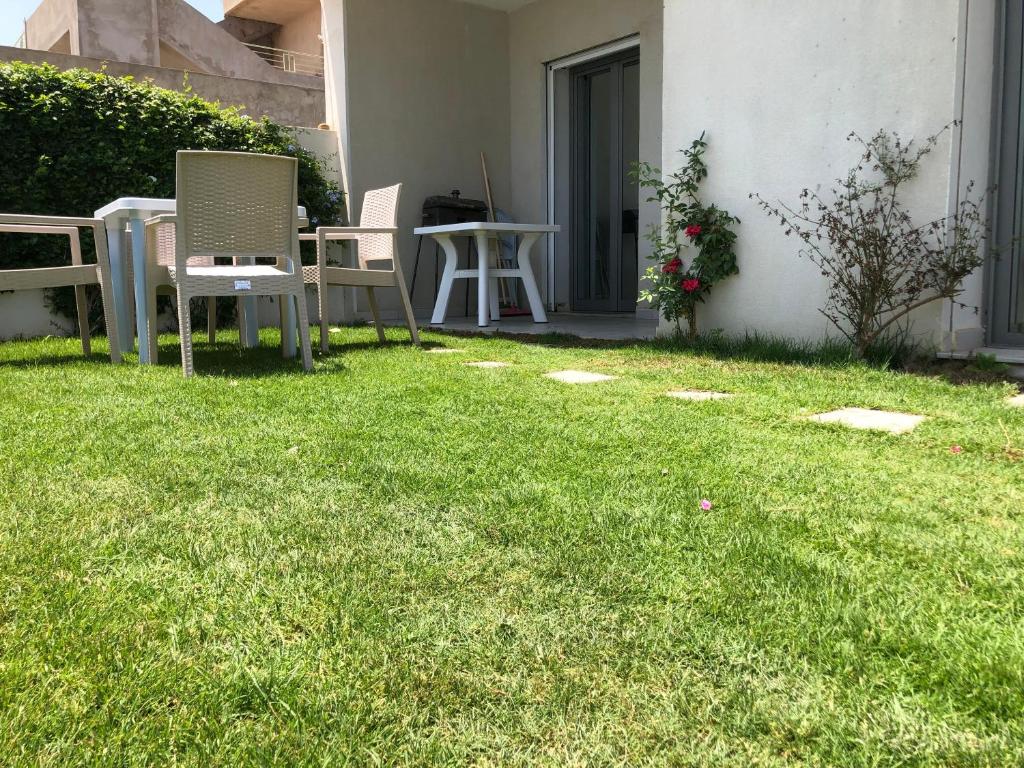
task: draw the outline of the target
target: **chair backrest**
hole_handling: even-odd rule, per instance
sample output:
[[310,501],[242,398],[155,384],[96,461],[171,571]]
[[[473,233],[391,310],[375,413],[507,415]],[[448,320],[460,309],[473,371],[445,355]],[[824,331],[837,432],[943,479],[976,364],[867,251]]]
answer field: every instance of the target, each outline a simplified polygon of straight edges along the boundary
[[297,160],[289,157],[237,152],[179,151],[177,155],[176,258],[179,268],[183,268],[188,259],[196,257],[286,257],[298,264],[298,205]]
[[[366,191],[360,215],[360,227],[396,227],[398,208],[403,184],[398,184],[391,187]],[[391,235],[364,235],[359,238],[358,255],[361,266],[365,267],[367,262],[382,260],[395,260],[395,238]]]

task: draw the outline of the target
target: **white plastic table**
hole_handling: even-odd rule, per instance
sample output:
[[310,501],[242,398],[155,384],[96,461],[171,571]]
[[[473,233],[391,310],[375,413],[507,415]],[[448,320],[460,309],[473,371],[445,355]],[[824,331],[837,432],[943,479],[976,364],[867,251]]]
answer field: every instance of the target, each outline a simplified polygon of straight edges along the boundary
[[[431,322],[439,325],[445,321],[454,281],[458,279],[478,279],[478,327],[487,327],[490,320],[500,320],[497,284],[499,278],[513,278],[522,280],[526,291],[534,321],[538,323],[548,322],[530,261],[530,255],[534,245],[542,235],[560,232],[560,226],[483,222],[470,222],[456,224],[416,228],[414,234],[432,236],[445,251],[446,261]],[[516,235],[522,238],[517,252],[517,268],[498,268],[492,266],[488,241],[496,235]],[[458,252],[453,241],[456,236],[475,237],[478,257],[478,269],[458,269]]]
[[[134,349],[136,335],[140,340],[146,338],[148,323],[147,294],[145,260],[145,220],[156,216],[176,213],[176,201],[172,199],[138,198],[119,198],[95,212],[95,218],[104,219],[107,235],[114,303],[122,352]],[[242,344],[248,348],[258,344],[258,324],[256,296],[243,297],[240,307]],[[286,327],[282,331],[285,336],[286,355],[296,355],[296,320],[295,309],[289,302]],[[127,284],[127,266],[122,237],[126,227],[130,230],[134,287]],[[148,344],[139,343],[139,361],[143,364],[150,364]],[[136,316],[136,329],[131,328],[130,317],[133,298]],[[306,220],[306,210],[300,206],[298,210],[300,220]]]

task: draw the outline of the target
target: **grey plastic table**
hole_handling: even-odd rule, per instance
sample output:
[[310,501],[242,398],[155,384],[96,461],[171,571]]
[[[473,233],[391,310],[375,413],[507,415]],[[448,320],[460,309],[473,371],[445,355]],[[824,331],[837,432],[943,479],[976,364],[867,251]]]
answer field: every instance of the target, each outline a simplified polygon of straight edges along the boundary
[[[95,218],[104,219],[107,236],[115,314],[117,318],[122,352],[134,350],[135,338],[144,339],[148,331],[147,291],[145,261],[145,220],[156,216],[176,213],[176,201],[172,199],[140,198],[127,197],[117,199],[95,212]],[[241,331],[243,347],[255,347],[258,341],[257,297],[247,296],[242,299],[240,306],[242,316]],[[291,357],[296,355],[296,319],[294,307],[289,302],[286,328],[281,330],[285,335],[286,353]],[[127,285],[127,264],[123,238],[126,227],[130,233],[134,286]],[[139,343],[139,361],[143,364],[150,364],[148,344]],[[300,206],[298,210],[301,225],[305,227],[306,209]],[[131,328],[130,318],[133,299],[136,317],[135,330]]]
[[[500,320],[497,285],[498,278],[517,278],[522,280],[526,291],[534,321],[538,323],[548,322],[530,261],[530,256],[533,246],[542,235],[560,232],[560,226],[485,222],[470,222],[449,225],[421,227],[414,230],[415,234],[431,236],[440,244],[446,255],[446,261],[431,322],[442,325],[446,316],[452,288],[456,279],[478,279],[478,327],[488,327],[489,320]],[[518,235],[521,239],[518,251],[516,268],[493,268],[490,263],[488,241],[496,235]],[[458,252],[452,239],[457,236],[476,237],[478,269],[458,269]]]

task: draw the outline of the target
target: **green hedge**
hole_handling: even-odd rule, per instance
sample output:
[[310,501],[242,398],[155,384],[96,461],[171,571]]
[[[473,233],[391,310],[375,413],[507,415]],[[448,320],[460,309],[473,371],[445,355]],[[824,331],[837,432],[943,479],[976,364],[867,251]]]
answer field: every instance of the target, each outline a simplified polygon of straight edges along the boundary
[[[188,93],[168,90],[147,83],[79,69],[62,72],[51,65],[0,62],[0,212],[86,216],[116,198],[129,196],[166,198],[175,196],[175,152],[180,149],[234,150],[287,155],[299,158],[299,203],[307,208],[312,226],[340,223],[344,198],[336,185],[327,180],[322,162],[298,145],[289,129],[266,120],[257,121]],[[0,268],[45,266],[67,263],[67,246],[54,237],[3,236],[0,240]],[[55,307],[66,315],[71,306],[64,300],[56,300]]]

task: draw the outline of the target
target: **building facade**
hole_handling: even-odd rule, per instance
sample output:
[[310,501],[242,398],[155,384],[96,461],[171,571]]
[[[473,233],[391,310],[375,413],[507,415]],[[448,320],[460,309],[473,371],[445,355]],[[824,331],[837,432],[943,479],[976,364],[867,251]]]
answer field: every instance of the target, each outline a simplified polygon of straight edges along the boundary
[[[798,256],[798,245],[760,212],[748,195],[794,202],[803,188],[826,187],[851,166],[858,152],[845,138],[852,130],[869,135],[881,128],[921,140],[957,120],[957,127],[945,133],[905,200],[922,222],[950,213],[972,179],[979,188],[1001,181],[991,209],[1000,239],[1009,243],[1019,234],[1021,13],[1014,3],[1000,0],[799,0],[717,0],[475,0],[323,0],[329,120],[339,128],[347,180],[356,209],[362,190],[399,181],[406,182],[403,232],[419,224],[421,199],[457,188],[466,196],[483,195],[478,153],[487,153],[497,202],[519,221],[551,221],[564,227],[536,256],[545,302],[557,311],[644,313],[636,298],[650,250],[641,236],[660,216],[628,177],[627,166],[637,158],[674,171],[684,147],[706,130],[711,174],[702,192],[739,218],[739,275],[719,285],[700,314],[700,327],[816,340],[835,333],[820,312],[828,288],[817,267]],[[1024,278],[1019,248],[1011,248],[966,282],[962,305],[938,301],[914,313],[910,333],[939,352],[965,354],[979,349],[1024,347]],[[408,261],[418,245],[410,234],[402,244]],[[423,292],[415,301],[424,310],[432,298]]]
[[[296,2],[295,16],[283,16],[278,24],[232,15],[216,24],[183,0],[43,0],[26,22],[18,49],[0,49],[2,58],[49,62],[61,67],[107,68],[109,73],[152,80],[163,87],[179,89],[186,85],[205,98],[241,108],[248,114],[306,127],[316,127],[325,121],[323,66],[319,1]],[[251,2],[226,2],[228,12],[245,11]]]

